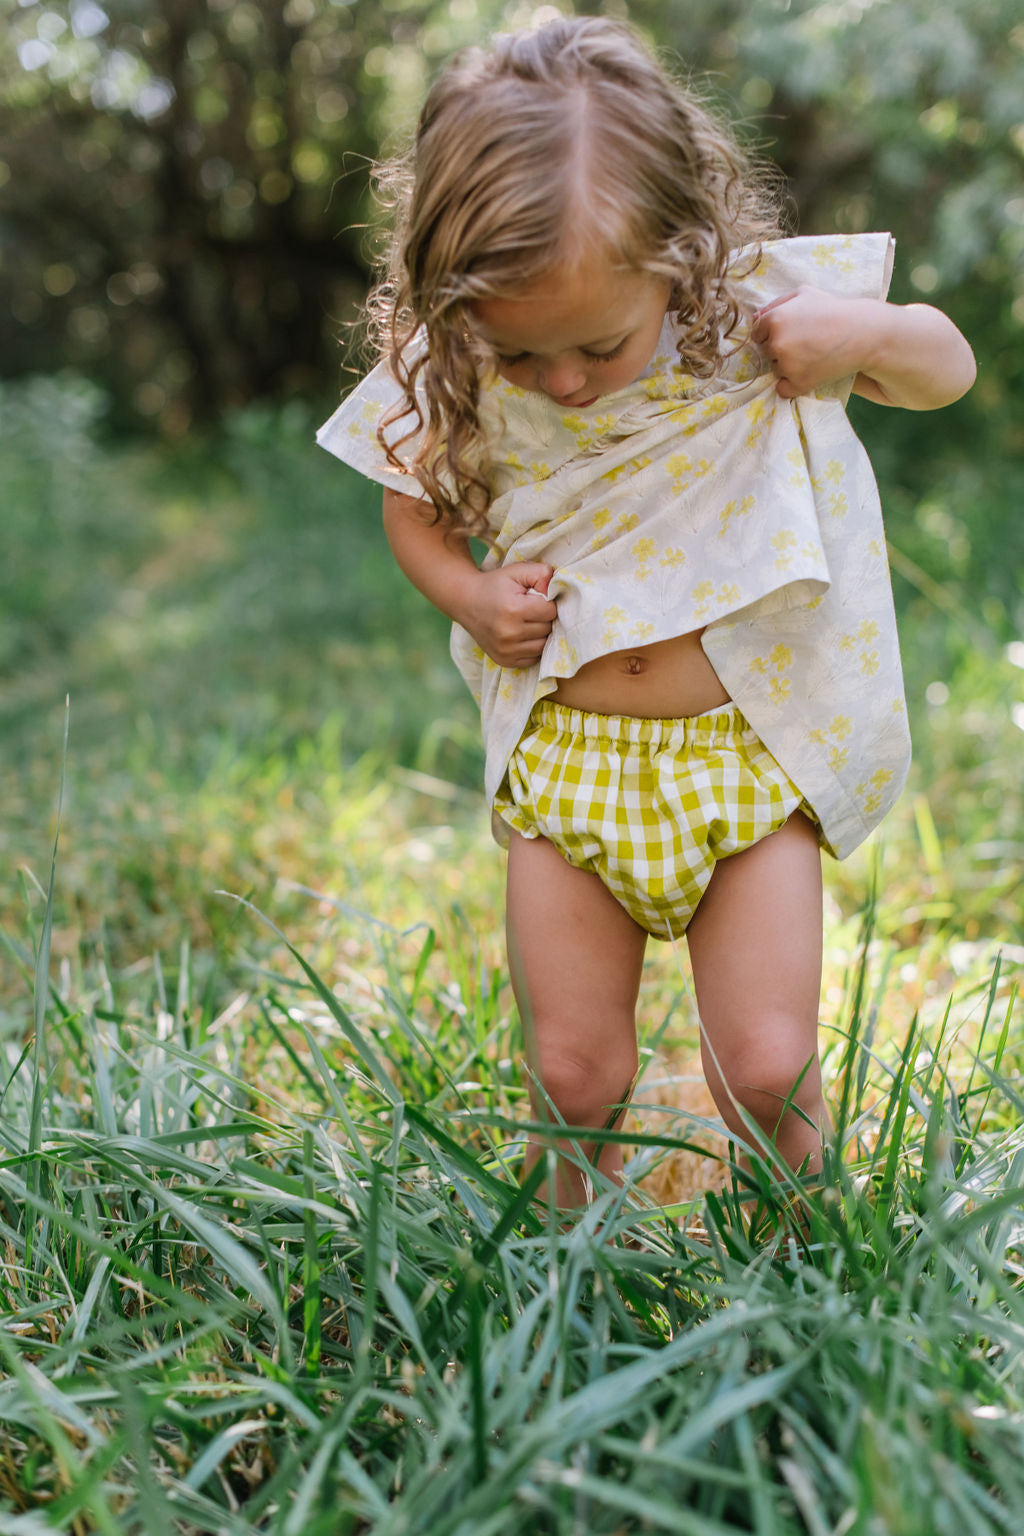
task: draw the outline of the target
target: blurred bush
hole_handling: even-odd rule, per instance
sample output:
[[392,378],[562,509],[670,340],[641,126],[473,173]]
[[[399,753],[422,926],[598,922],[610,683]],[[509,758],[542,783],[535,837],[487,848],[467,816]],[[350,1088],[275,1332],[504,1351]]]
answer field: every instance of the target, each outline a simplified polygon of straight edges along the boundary
[[[559,8],[520,0],[15,0],[0,0],[0,371],[9,378],[69,367],[102,383],[109,397],[108,431],[149,421],[174,438],[252,401],[333,394],[345,375],[337,340],[355,320],[367,281],[368,159],[407,133],[437,62],[466,40],[549,17]],[[960,323],[980,356],[980,380],[968,399],[937,417],[853,406],[885,490],[888,528],[906,561],[896,575],[903,607],[919,603],[929,624],[935,606],[920,583],[952,587],[957,604],[1006,644],[1024,633],[1021,581],[1024,424],[1016,403],[1024,386],[1024,25],[1017,0],[614,0],[603,8],[631,19],[776,158],[787,178],[795,226],[806,232],[892,228],[899,242],[893,299],[935,301]],[[275,418],[261,472],[292,505],[283,476],[305,473],[288,455],[284,418]],[[956,664],[956,628],[944,627],[933,665],[940,673]],[[24,471],[59,477],[62,448],[51,468]]]
[[[157,421],[170,433],[252,397],[317,392],[338,379],[337,335],[355,316],[366,284],[367,161],[409,130],[430,75],[442,57],[468,40],[556,14],[523,0],[67,0],[0,0],[0,229],[3,239],[0,369],[8,376],[74,366],[106,381],[118,412]],[[686,0],[609,0],[604,9],[627,16],[701,78],[783,168],[804,231],[893,228],[901,244],[895,298],[932,297],[952,311],[986,356],[978,407],[962,428],[965,442],[994,414],[1011,447],[1022,442],[1008,402],[1020,383],[1024,236],[1024,25],[1017,0]]]
[[440,769],[476,784],[480,751],[472,701],[447,657],[447,622],[406,582],[389,554],[381,524],[379,490],[316,447],[312,436],[318,414],[308,403],[254,404],[232,413],[220,426],[178,442],[104,440],[107,400],[92,383],[66,375],[0,384],[0,473],[9,559],[0,562],[0,730],[11,762],[29,762],[70,690],[77,749],[103,748],[121,763],[173,762],[194,778],[236,751],[287,751],[335,719],[349,760],[371,749],[412,766]]

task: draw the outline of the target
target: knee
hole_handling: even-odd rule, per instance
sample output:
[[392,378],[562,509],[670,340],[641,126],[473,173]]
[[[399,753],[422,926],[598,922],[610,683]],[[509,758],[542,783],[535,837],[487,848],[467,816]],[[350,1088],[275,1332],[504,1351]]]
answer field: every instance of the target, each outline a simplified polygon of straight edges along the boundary
[[[622,1103],[626,1098],[637,1069],[637,1052],[592,1054],[551,1046],[541,1051],[535,1065],[540,1084],[566,1124],[599,1126],[604,1124],[612,1112],[612,1106]],[[539,1093],[537,1109],[543,1114],[547,1107]]]
[[742,1047],[715,1062],[706,1046],[704,1050],[705,1068],[710,1083],[725,1081],[727,1100],[736,1102],[762,1124],[776,1121],[787,1101],[806,1112],[816,1112],[821,1096],[821,1071],[816,1049],[808,1047],[806,1030],[794,1030],[789,1019],[764,1019],[756,1036],[745,1041]]

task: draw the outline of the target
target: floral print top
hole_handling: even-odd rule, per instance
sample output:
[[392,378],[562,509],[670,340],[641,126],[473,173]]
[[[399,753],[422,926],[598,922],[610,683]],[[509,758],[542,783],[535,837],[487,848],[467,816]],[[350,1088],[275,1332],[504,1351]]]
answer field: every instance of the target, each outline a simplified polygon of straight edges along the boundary
[[[789,402],[778,397],[768,364],[740,330],[714,380],[694,379],[678,363],[673,316],[667,316],[655,355],[637,380],[586,409],[570,410],[495,378],[482,391],[481,418],[493,443],[490,533],[494,541],[485,564],[542,560],[555,568],[548,590],[559,611],[540,662],[528,668],[502,669],[458,626],[453,627],[452,656],[480,705],[486,751],[485,790],[492,800],[535,701],[597,656],[704,628],[702,644],[724,687],[819,817],[823,846],[842,858],[863,840],[894,802],[906,777],[910,745],[881,511],[873,471],[844,411],[852,378]],[[892,264],[892,241],[887,234],[791,238],[765,244],[758,267],[736,287],[749,313],[805,283],[848,296],[885,298]],[[358,385],[318,433],[319,444],[377,481],[417,495],[418,481],[389,465],[375,434],[378,420],[401,394],[383,363]],[[413,438],[398,450],[411,461]]]

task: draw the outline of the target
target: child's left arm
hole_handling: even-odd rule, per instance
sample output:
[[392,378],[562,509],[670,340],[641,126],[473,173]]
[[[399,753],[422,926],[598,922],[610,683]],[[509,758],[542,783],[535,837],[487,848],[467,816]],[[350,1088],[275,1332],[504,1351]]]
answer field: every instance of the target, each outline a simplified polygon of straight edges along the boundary
[[771,360],[780,398],[792,399],[839,379],[855,374],[854,393],[883,404],[915,410],[932,410],[957,400],[972,386],[977,371],[972,350],[960,331],[943,313],[928,305],[897,306],[882,300],[842,297],[804,285],[761,309],[755,317],[751,336]]

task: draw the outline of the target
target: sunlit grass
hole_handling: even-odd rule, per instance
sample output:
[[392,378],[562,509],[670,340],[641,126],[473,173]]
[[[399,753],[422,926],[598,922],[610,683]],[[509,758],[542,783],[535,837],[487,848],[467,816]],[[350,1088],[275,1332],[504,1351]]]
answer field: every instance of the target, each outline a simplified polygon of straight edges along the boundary
[[[514,1177],[527,1113],[505,977],[488,934],[421,889],[421,924],[404,929],[359,915],[340,898],[303,896],[305,945],[294,947],[251,908],[231,902],[250,952],[241,987],[206,1002],[187,949],[175,958],[172,984],[157,960],[115,976],[98,961],[53,982],[33,1050],[11,1062],[3,1104],[0,1208],[5,1506],[46,1521],[24,1529],[140,1531],[917,1531],[923,1506],[936,1533],[1012,1531],[1024,1485],[1022,1430],[1020,1023],[1013,986],[998,965],[962,977],[943,1027],[906,1020],[888,946],[871,936],[882,902],[864,908],[824,1044],[837,1135],[825,1187],[775,1182],[754,1146],[745,1172],[665,1064],[695,1043],[683,978],[665,1019],[644,1026],[655,1109],[643,1087],[628,1130],[638,1180],[624,1191],[596,1180],[595,1202],[577,1223],[532,1204]],[[666,951],[651,968],[647,1005],[671,985]],[[690,1183],[674,1158],[699,1155],[713,1175]],[[52,906],[36,902],[37,953],[44,958]],[[363,825],[373,813],[374,785],[362,787]]]
[[[8,667],[0,936],[0,1533],[388,1533],[755,1533],[759,1536],[1017,1536],[1024,1497],[1021,1246],[1024,1223],[1020,738],[1007,707],[1019,674],[996,654],[970,653],[942,705],[916,711],[918,762],[912,787],[870,848],[827,870],[822,1046],[835,1135],[825,1184],[773,1180],[759,1146],[740,1149],[723,1137],[699,1069],[698,1030],[686,955],[651,945],[638,1011],[643,1074],[625,1128],[629,1179],[624,1191],[594,1177],[595,1203],[575,1222],[534,1202],[517,1181],[530,1110],[502,937],[502,859],[488,835],[471,710],[446,665],[441,627],[422,617],[389,566],[372,505],[305,470],[307,421],[250,415],[219,454],[167,465],[144,447],[98,456],[67,420],[68,463],[22,467],[13,519],[31,573],[0,635]],[[72,695],[60,846],[51,881],[66,691]]]

